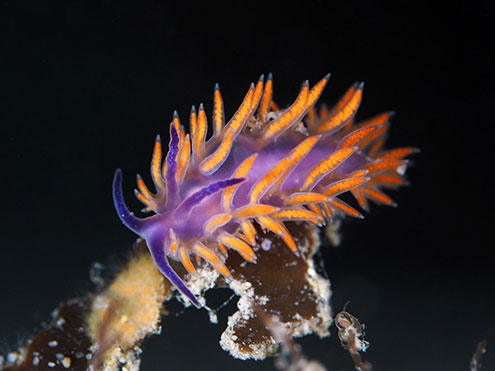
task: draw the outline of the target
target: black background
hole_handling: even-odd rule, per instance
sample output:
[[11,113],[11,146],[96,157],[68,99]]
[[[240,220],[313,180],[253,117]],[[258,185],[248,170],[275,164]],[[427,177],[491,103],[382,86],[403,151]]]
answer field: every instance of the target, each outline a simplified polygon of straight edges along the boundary
[[[115,168],[123,168],[125,197],[131,209],[140,207],[131,195],[137,171],[147,179],[153,141],[157,132],[165,137],[174,108],[185,121],[191,105],[203,102],[210,114],[214,82],[220,83],[228,117],[234,113],[249,85],[261,75],[274,72],[275,100],[284,106],[296,97],[303,79],[315,83],[329,71],[333,76],[320,101],[334,102],[353,81],[365,81],[365,96],[358,116],[364,118],[386,110],[395,110],[388,147],[415,146],[422,150],[407,173],[412,185],[392,194],[399,208],[374,207],[364,220],[347,220],[343,227],[343,244],[337,248],[326,246],[321,250],[334,291],[333,304],[336,312],[350,299],[349,311],[367,324],[371,346],[366,356],[378,370],[466,370],[478,340],[488,338],[488,352],[484,359],[484,369],[495,369],[493,246],[493,184],[488,179],[493,170],[493,123],[489,110],[493,101],[492,46],[488,34],[495,18],[485,3],[452,1],[447,5],[398,2],[306,1],[298,3],[214,2],[109,1],[19,1],[0,1],[0,148],[1,154],[0,353],[4,353],[29,339],[59,301],[81,295],[91,288],[87,276],[92,262],[103,262],[109,271],[115,271],[124,261],[135,237],[116,218],[111,199],[111,181]],[[145,341],[142,370],[273,369],[272,360],[257,363],[232,360],[216,343],[233,306],[219,313],[220,326],[209,324],[206,312],[189,309],[180,316],[163,319],[163,334]],[[300,340],[306,355],[319,359],[331,370],[353,370],[351,361],[334,336],[321,340],[311,336]]]

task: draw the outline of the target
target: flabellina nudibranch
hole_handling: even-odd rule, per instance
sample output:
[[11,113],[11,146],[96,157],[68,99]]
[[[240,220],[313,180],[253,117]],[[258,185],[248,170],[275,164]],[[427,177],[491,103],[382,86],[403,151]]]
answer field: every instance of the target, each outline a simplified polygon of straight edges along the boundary
[[190,255],[203,258],[218,270],[227,280],[231,274],[224,264],[228,249],[236,250],[247,262],[256,263],[255,245],[257,233],[253,222],[279,236],[294,253],[298,253],[297,247],[284,221],[304,221],[318,225],[331,222],[333,214],[345,214],[359,218],[363,215],[336,196],[350,190],[363,210],[368,210],[368,199],[388,206],[395,203],[380,190],[405,185],[404,174],[408,162],[403,158],[416,151],[409,147],[386,151],[382,149],[392,113],[383,113],[363,122],[355,123],[354,117],[362,99],[363,83],[355,83],[330,111],[324,107],[317,113],[314,106],[328,81],[329,74],[311,88],[306,80],[293,104],[285,109],[279,109],[272,99],[273,84],[271,74],[265,84],[262,76],[256,84],[252,83],[238,110],[226,125],[222,97],[217,83],[214,90],[213,135],[206,141],[208,127],[206,114],[202,104],[197,112],[193,106],[189,117],[190,129],[187,135],[175,111],[170,126],[170,139],[168,153],[163,161],[160,137],[156,137],[151,165],[151,172],[155,193],[148,189],[138,174],[136,196],[145,206],[144,211],[155,214],[143,219],[135,216],[125,206],[121,187],[122,177],[120,168],[116,171],[113,183],[113,195],[115,207],[122,223],[145,240],[156,265],[166,278],[197,307],[202,306],[170,265],[167,258],[180,261],[191,275],[196,271]]

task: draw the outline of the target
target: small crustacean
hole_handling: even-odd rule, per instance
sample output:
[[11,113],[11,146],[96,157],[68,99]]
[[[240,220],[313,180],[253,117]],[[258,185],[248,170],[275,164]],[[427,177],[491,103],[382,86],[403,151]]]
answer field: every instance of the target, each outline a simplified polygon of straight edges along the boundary
[[364,339],[364,324],[361,324],[358,319],[346,311],[341,311],[335,318],[335,324],[338,329],[338,335],[343,348],[347,349],[354,363],[356,370],[365,371],[370,371],[372,367],[370,363],[362,360],[359,352],[365,352],[369,346],[369,342]]
[[355,347],[357,351],[364,351],[368,348],[369,344],[364,338],[364,324],[361,324],[357,318],[347,312],[344,311],[337,314],[335,318],[335,324],[338,329],[338,336],[341,342],[341,344],[345,349],[349,349]]

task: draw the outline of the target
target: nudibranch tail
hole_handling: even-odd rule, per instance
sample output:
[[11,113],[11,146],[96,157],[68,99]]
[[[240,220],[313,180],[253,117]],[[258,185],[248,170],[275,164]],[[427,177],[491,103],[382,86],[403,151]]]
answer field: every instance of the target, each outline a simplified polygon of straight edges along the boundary
[[386,112],[361,122],[356,122],[355,117],[362,100],[363,83],[354,83],[332,109],[314,107],[329,79],[328,74],[311,88],[306,80],[294,102],[286,108],[279,108],[273,100],[273,83],[271,73],[265,83],[262,75],[256,84],[251,84],[239,108],[226,124],[223,99],[217,83],[214,90],[212,124],[213,132],[209,138],[206,111],[201,103],[198,111],[193,107],[189,116],[189,131],[187,135],[175,111],[169,128],[170,136],[169,148],[164,160],[160,138],[155,141],[151,169],[155,192],[150,191],[138,175],[136,196],[145,206],[144,211],[156,213],[144,219],[137,218],[126,208],[122,195],[120,169],[115,172],[113,195],[115,206],[120,218],[125,225],[146,240],[157,267],[196,307],[201,306],[198,301],[171,267],[168,258],[180,262],[189,274],[198,274],[202,262],[206,261],[226,278],[230,280],[230,272],[225,263],[228,254],[235,253],[255,265],[257,237],[256,223],[264,230],[269,230],[282,239],[290,250],[298,255],[298,248],[285,223],[294,221],[311,223],[320,226],[334,221],[336,217],[347,215],[362,219],[362,213],[338,198],[343,192],[351,192],[361,209],[369,211],[369,201],[395,207],[394,201],[382,191],[407,184],[404,174],[409,162],[404,158],[416,152],[415,148],[407,147],[386,151],[382,150],[393,112]]

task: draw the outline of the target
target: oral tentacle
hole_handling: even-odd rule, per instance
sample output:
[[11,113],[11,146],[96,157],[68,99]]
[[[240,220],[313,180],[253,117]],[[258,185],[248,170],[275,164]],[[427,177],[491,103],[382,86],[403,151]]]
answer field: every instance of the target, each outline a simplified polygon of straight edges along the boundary
[[114,174],[113,187],[113,195],[114,205],[118,215],[120,219],[124,225],[135,233],[141,236],[141,232],[144,225],[144,220],[136,217],[128,209],[123,198],[122,189],[122,173],[120,169],[117,169]]
[[152,238],[147,241],[148,247],[150,251],[154,261],[157,267],[164,276],[182,293],[192,302],[195,307],[200,308],[203,306],[200,303],[169,264],[165,250],[164,243],[165,242],[158,238]]

